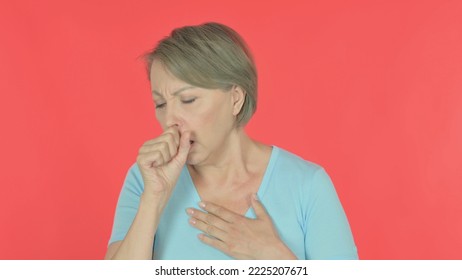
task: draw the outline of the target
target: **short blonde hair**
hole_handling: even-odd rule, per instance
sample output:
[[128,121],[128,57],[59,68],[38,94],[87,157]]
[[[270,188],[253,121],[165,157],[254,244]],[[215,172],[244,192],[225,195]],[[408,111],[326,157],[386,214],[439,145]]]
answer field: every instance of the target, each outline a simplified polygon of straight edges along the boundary
[[229,90],[234,86],[240,86],[245,93],[245,101],[237,117],[237,126],[245,125],[250,119],[256,110],[257,98],[257,72],[253,57],[246,43],[238,33],[229,27],[218,23],[210,22],[195,26],[186,26],[174,29],[170,35],[159,41],[155,48],[144,55],[149,79],[151,66],[154,59],[158,59],[175,77],[194,86],[203,88]]

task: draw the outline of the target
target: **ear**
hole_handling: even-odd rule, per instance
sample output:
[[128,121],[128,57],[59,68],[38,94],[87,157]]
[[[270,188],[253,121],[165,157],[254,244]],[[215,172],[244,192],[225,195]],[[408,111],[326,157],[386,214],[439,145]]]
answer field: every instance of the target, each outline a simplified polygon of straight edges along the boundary
[[236,116],[238,115],[241,110],[245,100],[246,94],[244,90],[239,86],[236,85],[232,87],[231,91],[233,106],[233,115]]

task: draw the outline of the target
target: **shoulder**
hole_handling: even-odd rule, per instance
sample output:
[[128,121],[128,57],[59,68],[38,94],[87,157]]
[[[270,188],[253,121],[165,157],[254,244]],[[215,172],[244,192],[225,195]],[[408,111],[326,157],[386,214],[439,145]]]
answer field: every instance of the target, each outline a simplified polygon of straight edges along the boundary
[[275,146],[273,146],[276,158],[275,160],[276,170],[288,174],[292,176],[297,175],[308,177],[313,177],[317,172],[324,171],[324,168],[320,165],[314,162],[306,160],[299,156],[282,148]]
[[323,207],[339,209],[339,203],[335,188],[330,176],[322,166],[316,163],[304,159],[299,156],[278,147],[278,159],[273,172],[276,176],[273,178],[282,186],[284,191],[293,194],[300,202],[303,213],[309,213],[312,209],[318,210]]
[[[313,197],[314,193],[329,191],[333,190],[333,183],[323,166],[314,162],[305,159],[284,149],[274,146],[275,155],[274,166],[272,172],[272,180],[282,185],[287,186],[289,185],[292,191],[296,191],[300,195],[305,196],[309,194],[310,197]],[[287,190],[290,188],[284,188]]]

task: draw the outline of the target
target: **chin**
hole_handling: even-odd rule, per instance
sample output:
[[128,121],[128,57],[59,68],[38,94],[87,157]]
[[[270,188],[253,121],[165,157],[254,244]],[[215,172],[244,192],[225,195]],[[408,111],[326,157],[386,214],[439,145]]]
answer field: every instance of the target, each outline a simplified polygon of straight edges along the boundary
[[186,162],[186,164],[191,165],[199,165],[205,160],[202,158],[200,158],[200,154],[194,153],[189,153]]
[[199,162],[196,155],[194,155],[190,153],[187,158],[186,163],[186,164],[191,165],[195,165]]

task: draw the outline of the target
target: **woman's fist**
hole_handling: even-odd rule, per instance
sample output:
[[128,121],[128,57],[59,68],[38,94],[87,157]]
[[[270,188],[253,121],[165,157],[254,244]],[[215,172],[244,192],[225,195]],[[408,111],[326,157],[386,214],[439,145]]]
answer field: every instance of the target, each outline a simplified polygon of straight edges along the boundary
[[186,162],[190,147],[190,132],[181,133],[176,125],[165,130],[161,135],[154,139],[145,142],[138,152],[137,163],[141,172],[145,186],[145,192],[149,191],[155,194],[161,194],[173,189],[184,165]]

